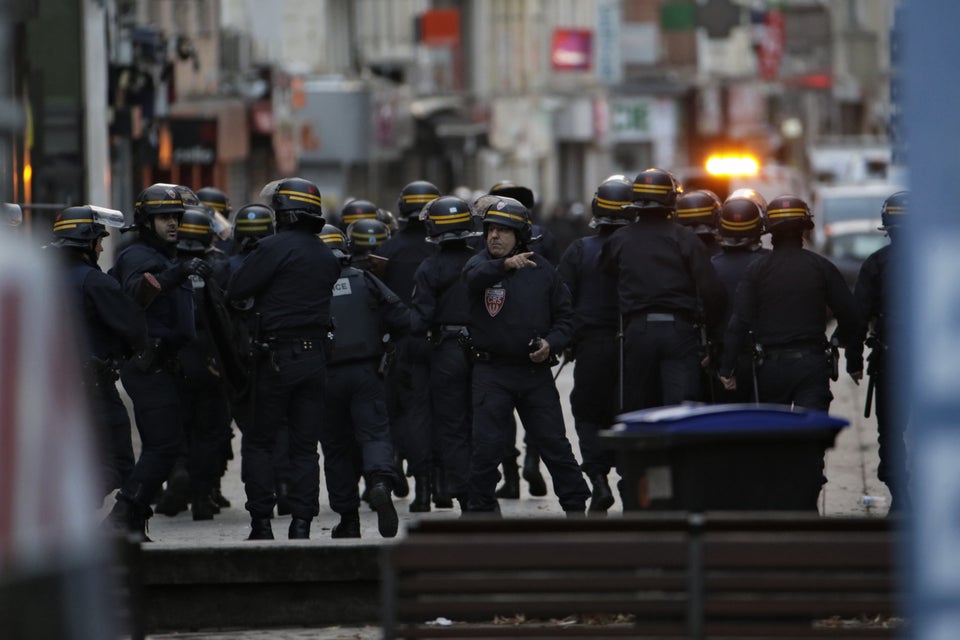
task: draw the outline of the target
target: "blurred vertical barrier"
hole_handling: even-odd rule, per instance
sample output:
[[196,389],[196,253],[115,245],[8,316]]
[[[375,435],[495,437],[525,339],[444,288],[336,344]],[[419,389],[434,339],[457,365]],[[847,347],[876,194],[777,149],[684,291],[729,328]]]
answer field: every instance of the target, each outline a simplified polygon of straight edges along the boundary
[[65,311],[56,268],[42,251],[33,248],[14,232],[0,226],[0,637],[6,639],[104,639],[117,637],[107,539],[98,531],[97,510],[99,503],[92,437],[73,339],[74,322]]
[[957,116],[960,99],[956,62],[960,57],[960,44],[955,27],[960,21],[960,2],[936,3],[902,0],[902,26],[902,82],[906,137],[905,155],[909,165],[912,222],[905,228],[906,260],[900,267],[899,296],[893,303],[909,310],[903,339],[908,349],[904,359],[892,365],[905,372],[899,396],[901,417],[909,420],[908,445],[914,513],[908,516],[910,533],[907,551],[910,637],[925,640],[956,638],[960,627],[960,279],[960,217],[957,210],[955,181],[960,172],[960,120]]

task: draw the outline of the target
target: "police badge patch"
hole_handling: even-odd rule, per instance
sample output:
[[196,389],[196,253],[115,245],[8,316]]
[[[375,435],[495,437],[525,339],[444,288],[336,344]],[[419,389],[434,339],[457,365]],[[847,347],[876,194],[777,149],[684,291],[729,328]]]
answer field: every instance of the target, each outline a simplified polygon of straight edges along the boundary
[[497,287],[498,288],[486,288],[484,299],[486,309],[491,317],[495,317],[500,311],[504,305],[506,292],[505,289]]

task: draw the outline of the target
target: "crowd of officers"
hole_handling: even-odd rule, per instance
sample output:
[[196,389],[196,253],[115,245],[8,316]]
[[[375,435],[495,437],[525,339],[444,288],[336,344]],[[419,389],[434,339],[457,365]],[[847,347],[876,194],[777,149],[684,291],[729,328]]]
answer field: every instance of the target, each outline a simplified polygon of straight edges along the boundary
[[[396,536],[399,520],[392,496],[407,496],[413,479],[412,513],[458,506],[464,515],[499,512],[499,500],[520,497],[515,414],[520,418],[527,449],[522,471],[533,495],[547,494],[541,460],[567,516],[604,515],[616,499],[607,479],[615,462],[597,435],[623,412],[686,402],[763,402],[828,411],[840,346],[846,349],[846,370],[858,383],[863,376],[863,344],[870,346],[868,403],[876,398],[881,450],[880,479],[890,485],[894,509],[905,506],[903,429],[891,405],[893,384],[883,364],[900,315],[887,309],[893,244],[867,259],[853,294],[831,262],[802,246],[814,217],[804,200],[788,194],[767,202],[753,190],[738,190],[723,202],[709,191],[685,192],[670,171],[649,168],[632,179],[616,174],[598,185],[592,204],[594,234],[573,241],[559,258],[545,254],[549,232],[532,221],[533,191],[505,181],[471,202],[443,194],[429,181],[415,181],[402,188],[395,215],[366,200],[351,200],[338,212],[323,212],[318,186],[302,178],[285,178],[264,186],[260,202],[233,211],[223,191],[155,183],[137,197],[128,242],[106,274],[97,266],[106,227],[123,225],[123,214],[93,206],[68,207],[56,216],[51,247],[59,250],[71,299],[82,325],[83,374],[103,452],[103,495],[117,494],[106,523],[147,540],[146,525],[154,510],[171,516],[189,508],[195,521],[209,519],[228,505],[219,484],[232,453],[233,423],[240,434],[241,474],[251,521],[250,540],[273,539],[272,516],[290,514],[289,539],[306,539],[319,509],[320,450],[330,506],[340,517],[333,538],[360,537],[359,511],[364,500],[376,512],[381,536]],[[582,461],[568,440],[552,366],[574,362],[571,402]],[[892,237],[907,208],[907,193],[899,191],[883,203],[883,227]],[[115,382],[119,379],[131,401],[142,450],[135,459],[129,419]],[[814,504],[823,481],[822,462],[807,479]],[[836,320],[836,332],[827,339],[828,313]],[[760,241],[769,232],[772,250]]]

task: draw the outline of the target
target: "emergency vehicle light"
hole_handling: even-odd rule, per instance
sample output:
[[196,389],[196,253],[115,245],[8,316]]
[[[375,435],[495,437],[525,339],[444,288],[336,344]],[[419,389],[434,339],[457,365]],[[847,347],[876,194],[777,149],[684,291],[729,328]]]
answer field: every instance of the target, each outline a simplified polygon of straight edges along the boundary
[[720,176],[753,176],[758,174],[759,170],[759,162],[754,156],[746,154],[740,155],[736,155],[714,154],[709,157],[705,164],[706,169],[709,174]]

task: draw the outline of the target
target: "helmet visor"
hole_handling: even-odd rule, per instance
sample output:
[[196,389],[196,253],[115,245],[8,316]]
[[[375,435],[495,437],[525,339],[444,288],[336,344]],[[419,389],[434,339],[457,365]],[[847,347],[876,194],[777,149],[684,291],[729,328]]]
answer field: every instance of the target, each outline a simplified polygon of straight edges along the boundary
[[22,210],[19,205],[8,203],[0,203],[0,223],[10,226],[16,226],[21,224],[23,219]]
[[88,206],[94,213],[94,221],[109,227],[119,228],[123,227],[125,223],[124,218],[124,214],[120,211],[92,205]]

